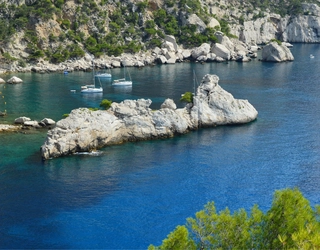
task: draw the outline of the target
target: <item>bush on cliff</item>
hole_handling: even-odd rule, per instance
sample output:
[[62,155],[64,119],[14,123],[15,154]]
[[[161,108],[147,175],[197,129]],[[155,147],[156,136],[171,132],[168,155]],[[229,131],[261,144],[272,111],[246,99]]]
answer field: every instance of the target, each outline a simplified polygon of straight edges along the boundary
[[108,109],[109,109],[112,103],[112,101],[107,99],[103,99],[100,104],[100,108],[101,107],[107,110]]
[[192,103],[193,103],[193,93],[189,92],[185,92],[182,96],[180,100],[181,102]]
[[167,239],[163,240],[162,245],[157,247],[153,245],[149,245],[149,250],[164,249],[320,249],[320,206],[317,205],[314,211],[308,201],[297,188],[294,189],[289,189],[279,190],[275,192],[273,202],[271,207],[265,214],[260,210],[256,204],[249,215],[243,208],[231,215],[228,208],[218,213],[213,202],[209,202],[202,210],[196,213],[195,218],[187,218],[187,225],[179,226],[172,232],[168,235]]

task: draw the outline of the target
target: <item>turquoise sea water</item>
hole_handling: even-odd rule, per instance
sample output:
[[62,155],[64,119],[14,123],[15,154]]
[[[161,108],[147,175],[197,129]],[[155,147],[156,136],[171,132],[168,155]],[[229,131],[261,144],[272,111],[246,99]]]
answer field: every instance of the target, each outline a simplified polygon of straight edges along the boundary
[[[0,85],[0,90],[4,95],[9,116],[0,119],[1,123],[12,123],[16,117],[25,116],[38,120],[47,117],[57,120],[74,108],[83,107],[98,107],[102,99],[110,99],[117,102],[126,99],[150,98],[153,102],[152,108],[157,109],[166,97],[173,98],[180,107],[179,99],[182,93],[193,90],[193,68],[199,81],[205,73],[216,74],[220,77],[220,85],[237,98],[246,99],[255,106],[259,113],[257,121],[246,125],[221,127],[204,129],[171,139],[123,144],[105,148],[95,155],[80,154],[42,162],[39,150],[47,134],[42,130],[0,134],[0,248],[65,248],[146,249],[150,243],[157,245],[179,224],[183,224],[209,201],[214,201],[218,210],[228,207],[232,212],[243,207],[249,210],[256,203],[264,210],[270,207],[274,190],[289,187],[298,187],[313,205],[320,204],[320,137],[318,132],[320,123],[320,53],[318,44],[303,45],[295,44],[292,50],[295,62],[277,64],[254,61],[244,64],[235,62],[202,64],[188,63],[150,67],[139,69],[129,68],[133,83],[132,88],[112,88],[110,79],[103,81],[104,94],[100,95],[80,95],[80,86],[91,81],[91,73],[74,72],[67,75],[59,74],[14,74],[23,79],[25,83],[17,85]],[[123,69],[113,69],[113,79],[123,77]],[[315,59],[309,59],[309,54],[315,54]]]

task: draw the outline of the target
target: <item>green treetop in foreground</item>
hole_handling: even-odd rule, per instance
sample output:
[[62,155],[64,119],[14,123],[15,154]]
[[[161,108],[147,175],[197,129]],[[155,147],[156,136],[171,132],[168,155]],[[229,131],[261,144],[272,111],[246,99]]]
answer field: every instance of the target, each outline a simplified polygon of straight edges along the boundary
[[231,215],[228,208],[217,214],[213,201],[206,204],[203,210],[196,213],[195,218],[188,218],[186,225],[179,226],[164,239],[161,246],[157,246],[150,245],[148,250],[157,250],[172,249],[176,250],[197,249],[320,249],[320,207],[318,204],[313,211],[308,201],[297,188],[276,191],[271,208],[265,214],[260,210],[256,204],[249,215],[243,208]]

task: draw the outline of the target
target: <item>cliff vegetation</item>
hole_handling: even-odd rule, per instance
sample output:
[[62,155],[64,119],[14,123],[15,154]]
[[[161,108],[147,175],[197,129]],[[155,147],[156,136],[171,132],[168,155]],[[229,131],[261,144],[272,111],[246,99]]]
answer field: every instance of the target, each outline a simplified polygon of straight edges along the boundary
[[[220,31],[230,37],[241,39],[241,30],[246,30],[245,22],[252,21],[263,18],[272,13],[278,14],[282,17],[287,15],[291,17],[311,14],[304,11],[302,0],[288,0],[284,1],[276,0],[244,0],[237,1],[231,0],[221,1],[207,0],[203,1],[197,0],[119,0],[24,0],[15,1],[9,0],[0,2],[0,62],[5,63],[18,62],[18,65],[23,67],[27,63],[45,60],[51,63],[59,63],[71,59],[82,58],[87,52],[99,58],[104,55],[111,56],[118,56],[125,52],[132,53],[162,46],[164,35],[172,35],[183,48],[189,48],[199,46],[203,43],[217,43],[215,32]],[[318,3],[318,1],[307,1],[312,2]]]

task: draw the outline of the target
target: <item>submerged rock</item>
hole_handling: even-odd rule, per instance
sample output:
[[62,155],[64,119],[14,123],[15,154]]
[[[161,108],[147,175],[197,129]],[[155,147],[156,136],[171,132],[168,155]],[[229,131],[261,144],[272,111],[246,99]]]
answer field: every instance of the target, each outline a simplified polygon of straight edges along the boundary
[[149,108],[151,104],[151,100],[147,99],[131,100],[126,100],[120,103],[112,103],[110,110],[91,111],[86,108],[81,108],[73,110],[68,117],[57,122],[56,127],[48,132],[46,141],[41,147],[41,152],[43,159],[47,159],[79,152],[91,151],[108,145],[122,143],[128,141],[136,141],[171,137],[178,134],[183,134],[201,127],[207,127],[228,124],[238,124],[251,122],[257,118],[258,113],[254,107],[246,100],[240,100],[236,99],[229,93],[221,88],[218,84],[219,78],[215,75],[205,75],[193,99],[193,104],[189,104],[184,108],[177,109],[173,100],[167,99],[161,106],[159,110],[154,111]]

